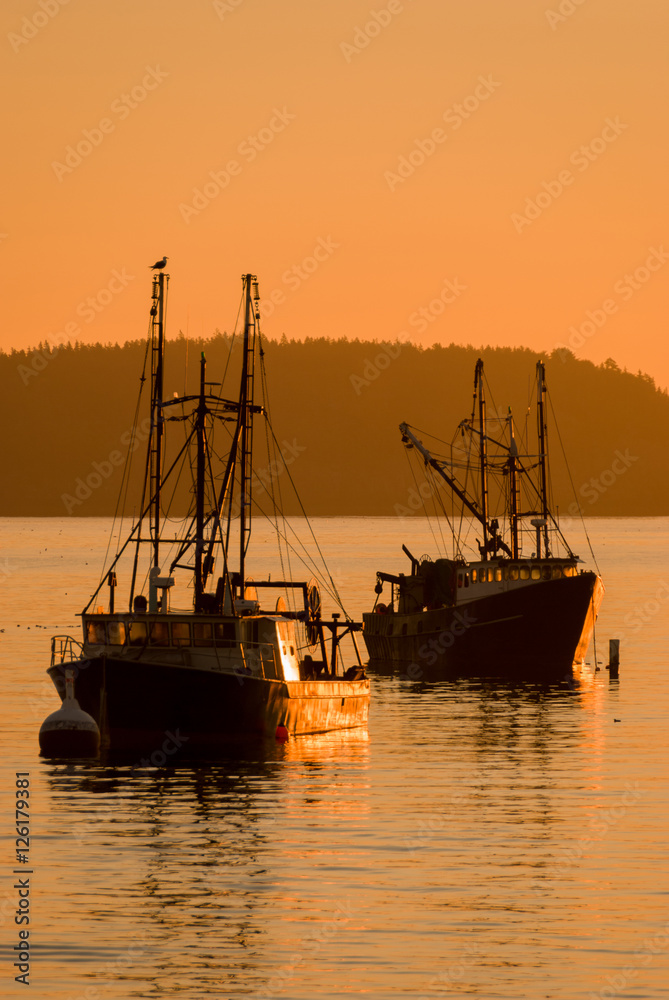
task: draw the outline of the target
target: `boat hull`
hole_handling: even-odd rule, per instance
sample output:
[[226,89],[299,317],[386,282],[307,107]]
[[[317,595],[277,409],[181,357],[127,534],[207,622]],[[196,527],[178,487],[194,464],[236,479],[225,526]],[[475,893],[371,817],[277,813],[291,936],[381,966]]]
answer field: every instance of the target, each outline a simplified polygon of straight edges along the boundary
[[134,749],[160,753],[165,740],[191,748],[221,745],[240,739],[275,738],[278,726],[284,726],[289,736],[364,726],[368,719],[369,679],[345,680],[282,681],[181,666],[145,662],[102,655],[54,665],[47,670],[61,698],[65,692],[65,670],[73,670],[75,674],[75,694],[82,709],[93,717],[100,727],[102,749]]
[[603,586],[598,574],[587,572],[574,577],[548,581],[466,602],[458,607],[447,607],[408,614],[386,614],[368,613],[363,615],[363,637],[372,661],[409,664],[460,673],[484,673],[489,674],[521,672],[539,676],[568,671],[574,664],[582,663],[586,654],[603,594]]

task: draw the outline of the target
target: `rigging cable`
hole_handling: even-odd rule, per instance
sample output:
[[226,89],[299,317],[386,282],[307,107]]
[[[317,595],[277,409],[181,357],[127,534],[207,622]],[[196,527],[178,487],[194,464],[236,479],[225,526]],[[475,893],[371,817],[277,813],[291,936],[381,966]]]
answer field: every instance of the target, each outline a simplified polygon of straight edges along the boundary
[[[431,534],[432,534],[437,552],[441,552],[440,546],[433,527],[431,518],[427,512],[425,500],[422,496],[415,472],[410,458],[408,453],[408,449],[405,448],[404,450],[418,496],[421,500],[427,519]],[[434,483],[430,484],[431,494],[434,490]],[[425,482],[428,482],[428,478],[426,473],[425,478]],[[426,462],[425,464],[425,469],[429,468]]]
[[[134,450],[133,446],[137,432],[140,408],[144,386],[146,379],[146,370],[150,341],[149,337],[146,343],[143,367],[137,399],[124,466],[110,533],[103,563],[103,578],[106,574],[106,568],[117,518],[119,514],[119,506],[121,511],[120,516],[116,553],[118,555],[130,481],[130,474]],[[151,326],[151,317],[149,323],[149,330]]]
[[[317,577],[323,590],[341,609],[345,616],[347,621],[351,621],[350,616],[346,613],[336,588],[332,589],[323,578],[323,571],[312,558],[297,534],[286,518],[284,518],[286,533],[282,535],[281,529],[277,527],[271,516],[262,508],[254,495],[252,502],[257,513],[261,515],[271,524],[273,529],[278,532],[287,549],[291,551],[296,559],[315,577]],[[299,549],[288,540],[288,532],[293,536],[298,546],[302,549],[304,556],[300,554]],[[334,588],[333,583],[323,556],[319,548],[319,553],[328,576]],[[318,546],[312,531],[312,537]]]
[[[470,428],[465,421],[460,423],[453,436],[451,443],[451,452],[454,448],[464,451],[459,444],[453,444],[459,432],[461,438],[464,438],[464,430],[466,426],[469,431],[469,443],[464,464],[465,473],[465,482],[461,492],[466,492],[468,475],[471,462],[471,458],[473,442],[473,435]],[[460,500],[459,517],[459,523],[457,531],[457,548],[460,558],[464,558],[463,551],[463,546],[469,546],[469,537],[472,527],[472,519],[468,517],[467,526],[467,531],[463,538],[463,525],[465,514],[465,505]]]
[[443,534],[443,530],[441,524],[441,516],[437,510],[437,502],[451,532],[452,537],[454,537],[454,530],[448,513],[445,505],[443,493],[441,488],[441,484],[437,481],[433,470],[431,468],[430,473],[435,482],[433,497],[434,507],[442,543],[443,552],[446,553],[447,549],[446,543]]
[[[347,621],[351,620],[343,605],[342,600],[331,574],[307,514],[305,510],[293,479],[285,459],[282,455],[283,466],[286,470],[291,485],[300,508],[301,513],[307,524],[312,539],[315,545],[322,562],[324,572],[326,573],[331,587],[331,591],[323,582],[325,588],[344,614]],[[272,437],[278,446],[273,428],[269,425]],[[293,534],[297,537],[291,526],[287,524]],[[301,546],[306,553],[303,543],[299,542]]]
[[[264,346],[261,333],[258,326],[258,343],[260,362],[260,373],[261,391],[264,403],[265,415],[264,423],[267,455],[269,462],[268,466],[269,490],[262,482],[261,484],[269,494],[274,512],[274,522],[278,543],[278,549],[283,579],[290,579],[292,571],[290,563],[290,550],[286,546],[286,560],[288,564],[288,576],[286,576],[279,524],[279,513],[284,525],[284,535],[286,527],[286,519],[283,509],[278,471],[276,477],[272,467],[280,469],[277,453],[276,439],[270,434],[271,424],[271,415]],[[295,610],[295,595],[291,587],[285,594],[292,610]],[[283,453],[278,452],[283,461]],[[278,504],[274,488],[278,494]]]
[[220,386],[219,398],[221,398],[226,377],[232,356],[235,339],[237,335],[237,328],[245,297],[244,289],[241,296],[237,315],[233,329],[233,333],[230,342],[226,364],[223,374]]
[[548,391],[546,393],[553,417],[553,421],[557,434],[573,494],[575,499],[590,552],[598,574],[601,575],[584,519],[581,505],[578,501],[576,492],[570,468],[567,459],[551,397]]

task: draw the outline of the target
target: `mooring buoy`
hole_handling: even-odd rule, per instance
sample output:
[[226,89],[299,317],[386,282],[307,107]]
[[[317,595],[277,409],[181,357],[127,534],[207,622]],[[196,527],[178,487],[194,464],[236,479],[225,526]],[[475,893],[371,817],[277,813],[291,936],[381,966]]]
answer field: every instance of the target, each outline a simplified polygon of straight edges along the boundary
[[100,735],[98,726],[92,716],[82,710],[74,695],[74,686],[73,671],[67,670],[65,675],[66,693],[60,708],[48,716],[41,725],[39,736],[40,753],[45,757],[78,757],[95,756],[99,753]]

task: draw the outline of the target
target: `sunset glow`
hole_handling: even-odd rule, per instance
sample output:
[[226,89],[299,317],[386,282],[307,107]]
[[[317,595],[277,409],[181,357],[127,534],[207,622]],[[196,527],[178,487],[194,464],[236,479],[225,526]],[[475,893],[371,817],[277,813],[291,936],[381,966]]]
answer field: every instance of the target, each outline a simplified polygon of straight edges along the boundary
[[[430,0],[280,4],[251,0],[88,4],[58,0],[10,0],[3,6],[5,111],[5,205],[1,222],[4,286],[1,349],[32,347],[43,341],[111,342],[140,338],[151,263],[167,253],[172,276],[171,329],[203,337],[232,326],[241,272],[251,269],[260,277],[267,336],[405,339],[421,344],[523,345],[548,352],[561,344],[599,364],[609,357],[633,371],[642,368],[662,386],[669,384],[669,356],[665,342],[667,237],[666,136],[661,124],[667,81],[665,42],[669,12],[658,0],[629,4],[616,0],[451,4]],[[449,283],[463,291],[442,295]]]

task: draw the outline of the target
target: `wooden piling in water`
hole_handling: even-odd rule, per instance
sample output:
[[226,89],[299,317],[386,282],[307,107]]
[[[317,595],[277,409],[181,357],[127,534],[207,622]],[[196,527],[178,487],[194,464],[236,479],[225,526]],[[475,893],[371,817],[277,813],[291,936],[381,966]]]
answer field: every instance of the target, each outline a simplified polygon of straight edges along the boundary
[[609,662],[608,666],[610,677],[615,678],[619,677],[619,653],[620,639],[609,639]]

